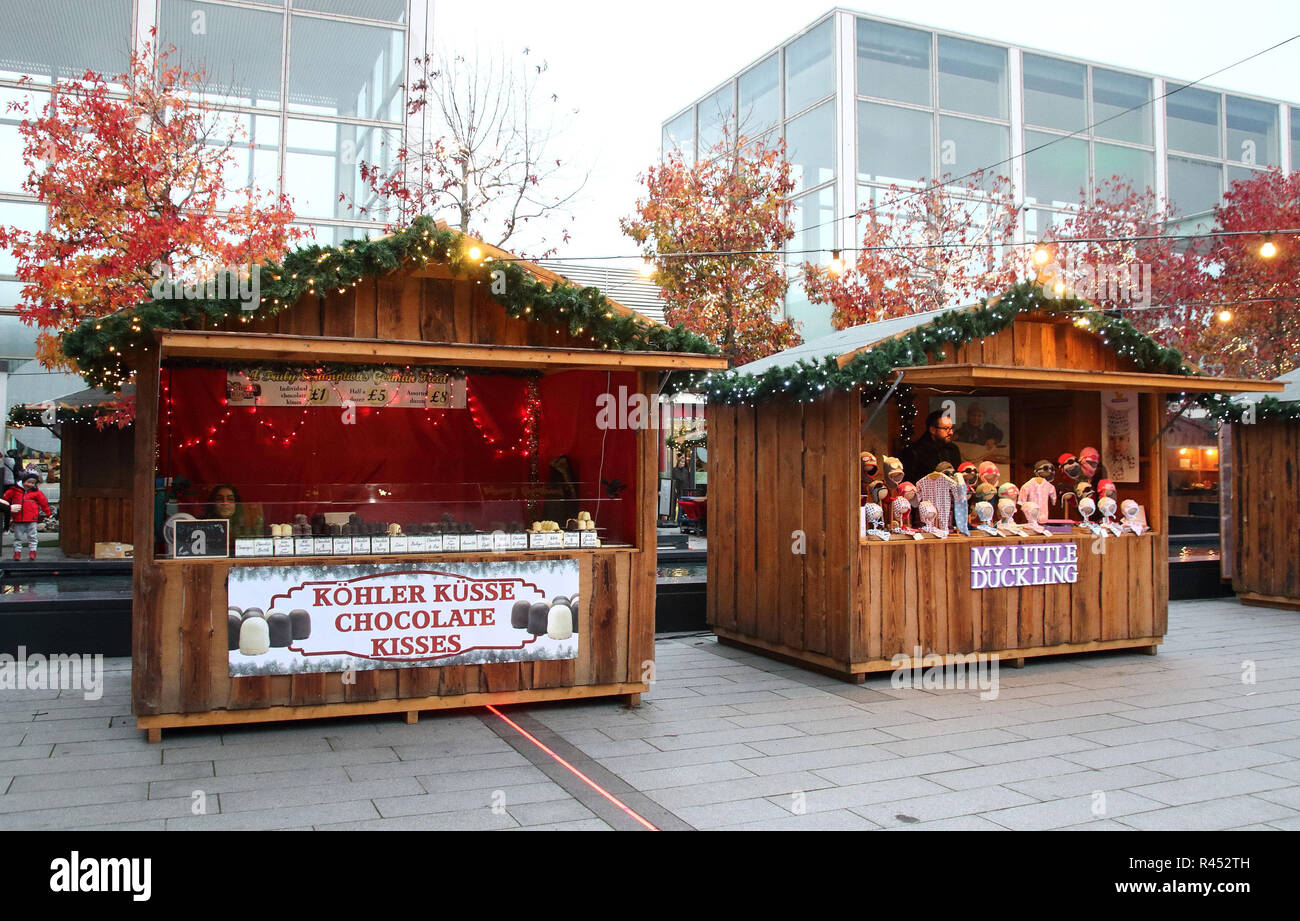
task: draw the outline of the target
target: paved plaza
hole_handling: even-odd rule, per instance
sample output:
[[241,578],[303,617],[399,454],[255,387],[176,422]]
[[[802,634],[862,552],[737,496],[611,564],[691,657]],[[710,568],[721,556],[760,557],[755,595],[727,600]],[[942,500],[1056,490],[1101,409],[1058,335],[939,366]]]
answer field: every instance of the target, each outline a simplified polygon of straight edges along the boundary
[[997,699],[981,700],[979,688],[954,690],[895,689],[885,674],[857,686],[720,645],[710,635],[658,639],[658,681],[636,711],[609,700],[426,714],[412,727],[391,716],[165,732],[162,744],[149,745],[129,714],[130,661],[110,659],[103,698],[87,702],[80,693],[0,690],[0,829],[636,829],[646,823],[665,829],[1300,829],[1300,613],[1242,606],[1230,599],[1171,603],[1168,636],[1157,657],[1122,652],[1029,661],[1025,669],[1000,669]]

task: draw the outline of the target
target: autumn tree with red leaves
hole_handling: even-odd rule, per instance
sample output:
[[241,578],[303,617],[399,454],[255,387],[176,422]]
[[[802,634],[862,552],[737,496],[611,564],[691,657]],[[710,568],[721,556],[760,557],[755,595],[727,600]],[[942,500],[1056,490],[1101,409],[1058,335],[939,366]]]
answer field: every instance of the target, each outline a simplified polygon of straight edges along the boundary
[[1115,176],[1098,183],[1091,201],[1084,195],[1078,207],[1043,234],[1040,244],[1050,262],[1037,268],[1038,279],[1050,292],[1059,282],[1072,293],[1108,310],[1119,310],[1137,327],[1165,345],[1175,347],[1196,361],[1201,351],[1198,343],[1211,312],[1205,304],[1216,296],[1204,267],[1208,245],[1181,238],[1176,231],[1177,212],[1164,204],[1150,187],[1139,190],[1123,177]]
[[841,329],[898,316],[972,303],[981,297],[1007,290],[1016,280],[1020,267],[1011,247],[1016,225],[1017,210],[1007,178],[976,173],[959,185],[948,177],[931,181],[918,190],[889,186],[880,201],[859,214],[865,225],[861,247],[851,265],[837,274],[832,265],[805,264],[805,284],[810,302],[832,306],[832,326]]
[[237,140],[222,133],[216,113],[199,97],[204,88],[202,73],[188,73],[148,47],[132,54],[128,72],[109,78],[89,71],[79,80],[58,82],[41,113],[28,113],[23,102],[9,106],[25,117],[20,126],[28,175],[23,187],[49,208],[48,230],[32,231],[0,225],[0,246],[10,249],[17,261],[16,275],[24,284],[17,310],[25,323],[38,327],[37,356],[47,368],[73,369],[60,347],[62,335],[86,319],[107,315],[148,301],[161,271],[176,279],[202,279],[221,268],[254,265],[281,254],[302,233],[287,226],[294,216],[286,197],[265,196],[254,189],[228,190],[222,174],[234,160],[231,148]]
[[[1234,182],[1215,211],[1215,230],[1244,236],[1216,236],[1208,258],[1213,274],[1214,303],[1209,304],[1195,344],[1197,357],[1206,369],[1229,375],[1273,379],[1300,364],[1300,235],[1268,236],[1260,231],[1300,227],[1300,174],[1285,176],[1275,168],[1244,181]],[[1265,242],[1273,243],[1277,254],[1268,259],[1260,253]]]
[[716,344],[733,365],[747,363],[800,343],[794,320],[777,318],[787,286],[781,253],[786,242],[794,236],[785,200],[794,187],[782,141],[773,147],[763,141],[725,136],[692,166],[685,163],[678,151],[669,151],[661,163],[650,167],[642,178],[646,196],[636,201],[636,215],[619,220],[622,231],[641,247],[645,259],[655,266],[654,278],[666,301],[665,316],[670,324],[680,323]]

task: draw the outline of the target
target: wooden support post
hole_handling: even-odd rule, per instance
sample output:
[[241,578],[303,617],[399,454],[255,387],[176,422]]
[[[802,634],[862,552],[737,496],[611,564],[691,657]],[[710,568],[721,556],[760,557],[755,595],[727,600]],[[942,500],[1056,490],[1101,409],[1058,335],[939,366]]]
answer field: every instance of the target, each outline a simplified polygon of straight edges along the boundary
[[640,707],[641,703],[641,693],[633,693],[629,694],[623,695],[625,706],[630,709],[636,709]]
[[1013,668],[1020,669],[1025,667],[1025,657],[1019,657],[1008,660],[1008,665]]
[[408,725],[412,725],[418,723],[419,712],[414,710],[405,711],[405,721]]
[[1157,656],[1159,645],[1149,645],[1151,646],[1141,647],[1139,651],[1150,656]]
[[147,730],[147,741],[150,743],[160,743],[162,736],[162,728],[151,728]]

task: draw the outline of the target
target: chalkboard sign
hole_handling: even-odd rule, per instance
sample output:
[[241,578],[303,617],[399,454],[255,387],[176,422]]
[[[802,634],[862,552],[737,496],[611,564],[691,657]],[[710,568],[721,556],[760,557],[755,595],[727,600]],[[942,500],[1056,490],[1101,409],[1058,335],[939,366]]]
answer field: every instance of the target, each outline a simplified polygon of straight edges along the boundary
[[176,558],[223,558],[229,556],[229,521],[225,519],[211,520],[177,520],[174,524],[175,531],[174,554]]

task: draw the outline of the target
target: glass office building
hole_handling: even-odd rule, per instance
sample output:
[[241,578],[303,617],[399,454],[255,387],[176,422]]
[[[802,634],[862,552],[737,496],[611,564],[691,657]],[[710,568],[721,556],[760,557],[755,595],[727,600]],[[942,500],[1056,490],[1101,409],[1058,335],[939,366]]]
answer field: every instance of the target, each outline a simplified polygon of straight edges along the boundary
[[[374,232],[383,215],[375,212],[359,175],[360,163],[391,164],[407,130],[405,89],[409,60],[428,51],[431,0],[5,0],[0,2],[0,223],[40,229],[46,220],[45,208],[21,189],[26,176],[17,116],[7,110],[9,101],[25,99],[30,112],[40,112],[54,81],[78,77],[87,70],[113,75],[127,69],[131,47],[142,48],[155,28],[159,48],[176,47],[171,59],[190,71],[204,72],[204,96],[221,109],[224,123],[242,128],[226,183],[231,189],[249,186],[289,195],[300,223],[323,245]],[[31,356],[35,331],[21,324],[13,308],[20,294],[12,257],[0,249],[0,361],[0,377]],[[39,384],[45,395],[32,396],[29,382],[23,383],[24,399],[47,399],[79,388],[80,379],[58,374]]]
[[[688,161],[717,142],[726,128],[734,135],[783,137],[797,187],[790,200],[796,235],[788,251],[821,249],[824,263],[833,249],[855,246],[860,237],[853,215],[894,184],[904,187],[947,175],[958,177],[984,167],[1007,177],[1022,214],[1017,239],[1032,241],[1100,182],[1116,174],[1173,202],[1186,227],[1206,226],[1227,185],[1273,165],[1289,171],[1300,165],[1300,106],[1197,86],[1163,97],[1180,84],[1157,76],[836,9],[662,124],[663,150],[679,149]],[[785,312],[802,323],[805,340],[830,332],[829,307],[809,304],[793,275]]]

